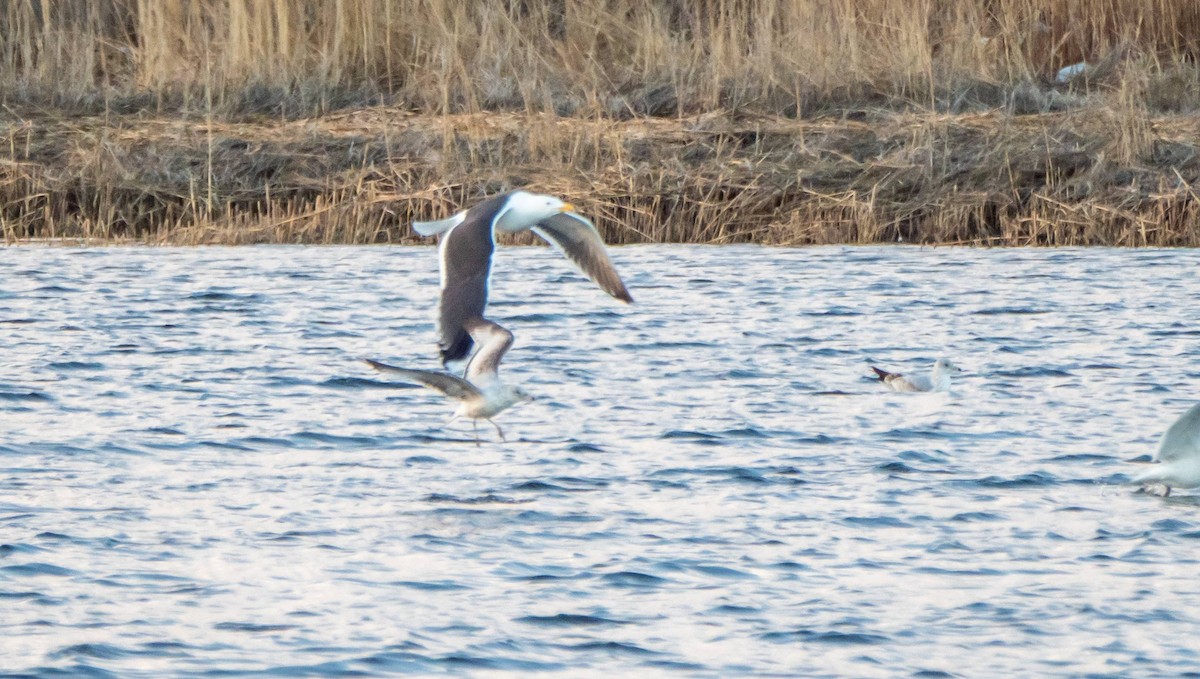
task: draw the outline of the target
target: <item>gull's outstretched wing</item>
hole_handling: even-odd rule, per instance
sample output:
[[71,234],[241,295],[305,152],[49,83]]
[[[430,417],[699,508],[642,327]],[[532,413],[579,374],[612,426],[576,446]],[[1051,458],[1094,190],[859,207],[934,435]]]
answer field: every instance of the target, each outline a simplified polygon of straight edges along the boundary
[[611,296],[628,303],[633,301],[623,282],[613,266],[600,235],[591,221],[573,212],[564,212],[540,221],[532,230],[557,248],[588,277]]
[[414,221],[411,226],[415,232],[424,237],[427,237],[442,233],[449,230],[462,223],[466,219],[467,211],[462,211],[446,219],[431,221]]
[[503,357],[513,344],[514,338],[512,333],[500,325],[482,318],[475,318],[467,321],[464,326],[479,348],[468,363],[465,372],[466,379],[480,388],[498,379],[499,365]]
[[418,383],[435,390],[450,398],[461,401],[480,396],[480,390],[468,382],[456,376],[440,372],[408,369],[394,366],[369,359],[363,360],[377,370],[397,374],[408,380]]

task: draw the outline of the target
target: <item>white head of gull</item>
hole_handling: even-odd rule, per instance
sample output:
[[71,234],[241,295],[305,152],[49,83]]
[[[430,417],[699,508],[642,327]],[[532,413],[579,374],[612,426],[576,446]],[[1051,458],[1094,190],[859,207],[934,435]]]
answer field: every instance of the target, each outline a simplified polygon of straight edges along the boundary
[[448,424],[460,418],[468,418],[472,420],[476,444],[479,444],[477,424],[480,419],[487,420],[495,427],[502,441],[505,440],[502,428],[491,419],[508,408],[522,402],[534,400],[532,396],[519,387],[503,383],[498,376],[499,363],[514,341],[513,334],[501,326],[481,318],[468,320],[466,326],[479,347],[467,365],[466,379],[442,372],[407,369],[368,359],[364,361],[378,370],[398,374],[406,379],[423,385],[459,402],[459,406]]
[[592,222],[576,213],[574,206],[553,196],[516,191],[492,197],[469,209],[444,220],[412,223],[414,230],[422,236],[442,235],[439,248],[441,289],[437,323],[442,363],[466,358],[473,344],[465,325],[468,320],[483,317],[488,295],[496,231],[514,233],[530,230],[557,248],[587,276],[609,295],[626,302],[632,299],[614,268],[600,236]]
[[1133,478],[1133,483],[1149,486],[1159,484],[1164,487],[1163,496],[1169,496],[1172,487],[1187,489],[1200,486],[1200,404],[1195,404],[1168,428],[1161,438],[1151,468]]
[[911,375],[886,371],[874,366],[870,366],[880,381],[894,391],[901,392],[915,392],[950,391],[952,374],[962,372],[962,369],[946,358],[939,358],[934,363],[928,375],[918,374]]

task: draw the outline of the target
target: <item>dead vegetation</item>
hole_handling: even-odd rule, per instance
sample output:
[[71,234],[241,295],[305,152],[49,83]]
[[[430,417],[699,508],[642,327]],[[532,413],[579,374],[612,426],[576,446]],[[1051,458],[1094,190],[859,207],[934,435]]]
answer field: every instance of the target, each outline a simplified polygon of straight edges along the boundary
[[1200,179],[1200,74],[1193,60],[1200,40],[1200,6],[1190,0],[918,0],[906,4],[879,0],[492,0],[483,2],[352,0],[334,3],[299,0],[112,0],[108,2],[25,0],[0,7],[0,231],[7,242],[42,237],[189,243],[352,243],[409,241],[409,221],[439,217],[497,191],[523,186],[568,197],[591,216],[611,242],[942,243],[1009,245],[1200,245],[1196,184]]

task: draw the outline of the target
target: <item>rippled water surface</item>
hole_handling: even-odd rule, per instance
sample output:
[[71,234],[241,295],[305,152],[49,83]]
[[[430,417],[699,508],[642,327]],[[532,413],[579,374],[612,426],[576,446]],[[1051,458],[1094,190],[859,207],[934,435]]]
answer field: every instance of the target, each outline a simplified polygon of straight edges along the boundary
[[[613,252],[638,303],[627,307],[608,299],[549,249],[507,248],[498,254],[490,316],[517,333],[503,373],[539,398],[501,415],[508,443],[483,422],[477,448],[468,422],[443,426],[454,408],[435,394],[370,371],[362,356],[425,369],[437,366],[432,323],[438,276],[431,248],[49,249],[29,246],[0,252],[0,672],[137,676],[243,674],[376,676],[400,673],[884,676],[1176,675],[1200,670],[1200,510],[1194,496],[1151,497],[1121,485],[1152,452],[1158,435],[1200,395],[1200,253],[1187,251],[635,247]],[[967,369],[951,394],[890,394],[869,378],[868,361],[894,369],[922,369],[943,354]]]

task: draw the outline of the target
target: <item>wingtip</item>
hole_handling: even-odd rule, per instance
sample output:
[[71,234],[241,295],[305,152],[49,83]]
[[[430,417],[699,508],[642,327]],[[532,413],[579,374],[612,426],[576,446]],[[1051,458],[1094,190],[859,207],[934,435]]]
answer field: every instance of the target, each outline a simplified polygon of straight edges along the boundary
[[450,346],[440,348],[440,355],[443,368],[452,362],[461,360],[465,358],[469,355],[473,343],[468,334],[464,340],[460,339]]
[[614,282],[604,282],[599,286],[612,297],[624,303],[629,304],[633,304],[633,298],[623,283],[619,279]]
[[869,366],[875,373],[877,377],[880,381],[884,381],[891,373],[878,368],[874,366]]
[[436,235],[444,229],[444,222],[448,220],[437,220],[433,221],[413,221],[411,224],[412,230],[421,237],[430,237]]
[[463,222],[466,216],[466,211],[462,211],[444,219],[429,221],[413,221],[411,225],[414,232],[423,237],[429,237],[447,232]]

